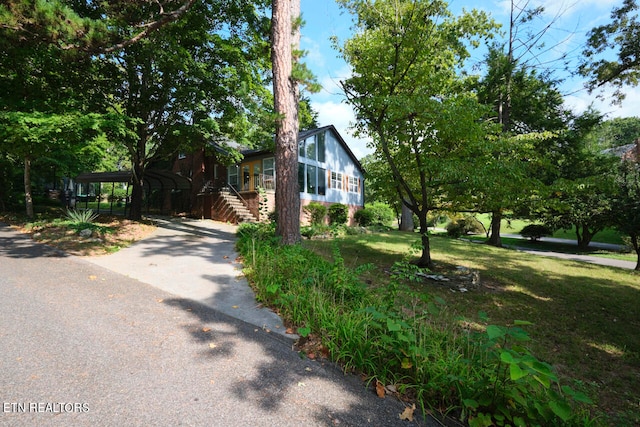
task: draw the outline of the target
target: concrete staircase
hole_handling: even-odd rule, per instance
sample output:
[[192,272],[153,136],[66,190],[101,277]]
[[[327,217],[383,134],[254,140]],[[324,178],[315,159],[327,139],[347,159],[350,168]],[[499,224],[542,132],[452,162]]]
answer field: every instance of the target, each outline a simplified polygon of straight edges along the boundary
[[214,209],[219,217],[219,220],[235,223],[247,222],[252,223],[257,222],[257,218],[253,215],[240,199],[240,198],[227,189],[222,189],[219,193],[219,198]]

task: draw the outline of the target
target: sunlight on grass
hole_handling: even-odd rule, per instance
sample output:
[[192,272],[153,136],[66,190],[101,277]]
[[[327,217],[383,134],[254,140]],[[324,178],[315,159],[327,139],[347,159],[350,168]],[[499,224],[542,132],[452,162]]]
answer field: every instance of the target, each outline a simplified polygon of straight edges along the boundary
[[512,285],[506,287],[505,290],[515,292],[521,293],[531,297],[537,300],[542,301],[548,302],[553,300],[552,298],[540,296],[535,294],[531,291],[527,289],[520,286],[516,286]]
[[[597,383],[603,387],[592,390],[600,406],[618,414],[623,414],[630,409],[630,402],[620,398],[626,390],[640,390],[640,371],[637,357],[629,355],[640,355],[640,319],[637,314],[640,303],[640,274],[630,270],[541,256],[438,236],[431,236],[432,258],[438,267],[463,265],[479,271],[483,288],[463,294],[453,293],[446,287],[421,284],[414,289],[445,299],[449,310],[464,319],[462,325],[473,330],[482,325],[474,323],[479,311],[486,312],[494,324],[510,324],[515,318],[533,322],[531,348],[543,361],[563,367],[562,373],[586,384]],[[332,245],[338,245],[347,265],[354,266],[370,262],[377,267],[366,275],[367,282],[373,287],[386,279],[386,272],[393,263],[407,257],[411,247],[421,237],[414,233],[389,232],[385,233],[350,236],[332,241],[316,241],[303,243],[310,249],[330,258]],[[626,372],[630,375],[620,376],[618,372]]]
[[613,345],[609,344],[600,344],[593,342],[589,342],[588,345],[593,348],[597,349],[606,353],[612,356],[618,357],[622,357],[625,355],[625,351],[624,351]]

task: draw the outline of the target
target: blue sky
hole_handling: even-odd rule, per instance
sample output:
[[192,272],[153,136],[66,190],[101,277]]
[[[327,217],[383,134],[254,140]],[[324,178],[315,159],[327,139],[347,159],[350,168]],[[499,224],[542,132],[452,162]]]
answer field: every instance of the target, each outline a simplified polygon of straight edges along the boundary
[[[351,16],[341,10],[334,0],[301,0],[301,8],[305,25],[302,30],[301,47],[307,51],[306,64],[313,71],[323,88],[321,92],[310,96],[313,106],[318,113],[321,126],[333,124],[343,136],[356,156],[360,158],[371,151],[366,147],[367,141],[355,139],[349,131],[349,125],[354,119],[352,110],[344,101],[344,97],[338,85],[339,81],[349,76],[349,68],[332,47],[329,37],[336,36],[343,41],[351,36]],[[547,34],[546,46],[550,47],[544,54],[544,60],[549,61],[565,53],[577,63],[588,32],[593,27],[609,23],[611,8],[622,5],[622,0],[516,0],[516,4],[524,5],[527,1],[530,6],[544,6],[545,14],[533,24],[537,28],[541,28],[557,17],[552,29]],[[565,101],[575,112],[581,112],[592,104],[609,118],[637,116],[636,107],[640,101],[640,88],[627,88],[627,98],[620,107],[610,106],[610,99],[598,100],[595,94],[588,94],[583,88],[584,80],[577,78],[571,78],[563,72],[557,72],[556,76],[567,79],[560,88],[565,95]],[[504,24],[508,22],[510,0],[450,0],[450,10],[456,15],[464,9],[481,9],[489,13],[496,21]],[[483,51],[472,53],[471,64],[482,61]]]

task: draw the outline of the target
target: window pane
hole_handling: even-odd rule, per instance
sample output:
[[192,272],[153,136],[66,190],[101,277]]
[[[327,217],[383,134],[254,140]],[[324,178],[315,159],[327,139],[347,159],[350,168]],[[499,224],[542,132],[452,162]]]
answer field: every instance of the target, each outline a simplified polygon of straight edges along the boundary
[[307,138],[305,142],[306,146],[306,157],[310,159],[315,160],[316,158],[316,149],[315,136],[314,136]]
[[299,190],[300,192],[304,192],[305,188],[305,164],[299,162],[298,167],[298,180]]
[[275,182],[274,177],[275,173],[274,164],[274,158],[263,159],[264,189],[271,190],[275,189]]
[[316,172],[316,168],[315,166],[307,165],[307,192],[311,194],[315,194],[316,192],[317,185]]
[[230,185],[237,189],[238,185],[238,167],[239,166],[236,165],[229,167],[228,172],[229,172],[228,177],[228,181],[229,185]]
[[249,169],[249,165],[244,165],[242,169],[243,169],[243,185],[242,189],[245,190],[249,190],[250,174]]
[[317,161],[321,162],[325,162],[325,134],[324,132],[317,135]]
[[305,157],[305,140],[300,140],[299,143],[299,157]]
[[317,194],[322,195],[326,195],[326,188],[327,174],[325,169],[319,168],[316,170],[318,171],[317,178],[318,189]]

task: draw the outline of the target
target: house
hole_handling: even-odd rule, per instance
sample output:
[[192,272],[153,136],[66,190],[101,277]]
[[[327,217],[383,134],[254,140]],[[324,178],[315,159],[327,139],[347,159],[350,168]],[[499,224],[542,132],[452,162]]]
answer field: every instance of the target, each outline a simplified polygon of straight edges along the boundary
[[[212,149],[205,149],[188,154],[180,154],[173,164],[173,172],[191,179],[192,184],[191,197],[192,202],[191,214],[198,217],[233,222],[264,220],[268,213],[275,210],[276,168],[273,152],[269,150],[241,150],[244,157],[240,163],[226,167],[220,160],[221,148],[216,146]],[[299,155],[298,172],[298,184],[300,189],[301,209],[301,223],[308,223],[309,219],[303,208],[313,201],[328,205],[339,203],[349,206],[349,222],[353,225],[353,214],[364,206],[364,172],[361,165],[333,125],[314,129],[300,132],[298,138]]]
[[613,155],[619,157],[623,160],[628,160],[636,162],[640,162],[640,137],[633,142],[633,143],[621,146],[610,148],[603,151],[603,153]]

